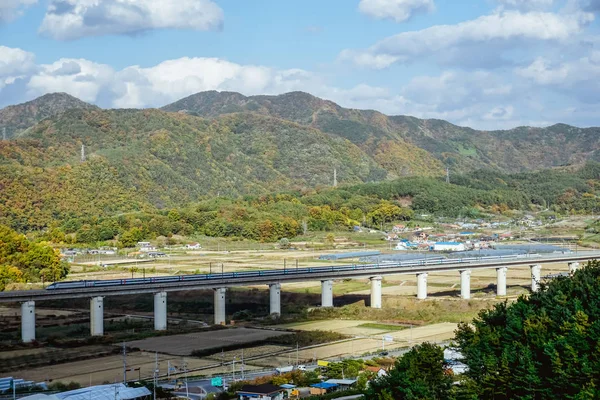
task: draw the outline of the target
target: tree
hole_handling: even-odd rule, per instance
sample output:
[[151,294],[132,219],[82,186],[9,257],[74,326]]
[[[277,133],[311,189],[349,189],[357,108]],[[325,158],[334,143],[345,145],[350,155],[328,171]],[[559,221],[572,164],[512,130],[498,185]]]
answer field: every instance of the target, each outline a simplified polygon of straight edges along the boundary
[[424,343],[414,347],[395,363],[395,368],[391,370],[387,376],[380,377],[373,381],[366,393],[368,399],[387,400],[387,399],[404,400],[435,399],[449,399],[453,381],[452,377],[448,372],[448,367],[443,357],[443,349],[435,344]]
[[16,283],[23,282],[23,274],[18,268],[4,265],[0,265],[0,291],[4,291],[7,285],[11,283]]
[[144,232],[140,228],[134,227],[129,230],[125,232],[120,235],[119,240],[123,248],[124,247],[134,247],[137,242],[141,241],[144,237]]
[[0,264],[1,268],[0,277],[2,291],[8,282],[34,282],[39,281],[41,277],[48,281],[54,281],[62,279],[67,275],[69,270],[68,266],[65,262],[61,261],[59,252],[51,247],[46,242],[37,243],[31,242],[24,236],[17,233],[6,226],[0,225]]

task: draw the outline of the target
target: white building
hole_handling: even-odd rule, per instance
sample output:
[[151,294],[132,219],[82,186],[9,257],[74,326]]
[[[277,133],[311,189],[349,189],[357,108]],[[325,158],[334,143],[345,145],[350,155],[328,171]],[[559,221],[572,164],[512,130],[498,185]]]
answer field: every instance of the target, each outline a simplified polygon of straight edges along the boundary
[[466,249],[465,245],[464,243],[456,242],[435,242],[430,248],[431,250],[436,251],[465,251]]

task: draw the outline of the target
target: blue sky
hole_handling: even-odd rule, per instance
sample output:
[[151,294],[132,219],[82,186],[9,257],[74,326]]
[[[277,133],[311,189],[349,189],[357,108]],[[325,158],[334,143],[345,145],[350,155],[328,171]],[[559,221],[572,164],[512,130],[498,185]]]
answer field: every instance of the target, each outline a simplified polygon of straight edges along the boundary
[[234,90],[247,95],[276,94],[301,89],[349,108],[375,109],[390,115],[406,114],[424,118],[438,118],[481,129],[503,129],[521,125],[543,126],[561,122],[582,126],[600,125],[598,107],[600,100],[600,55],[597,17],[600,10],[600,0],[285,0],[0,0],[0,107],[26,101],[48,92],[63,91],[103,107],[158,107],[202,90]]

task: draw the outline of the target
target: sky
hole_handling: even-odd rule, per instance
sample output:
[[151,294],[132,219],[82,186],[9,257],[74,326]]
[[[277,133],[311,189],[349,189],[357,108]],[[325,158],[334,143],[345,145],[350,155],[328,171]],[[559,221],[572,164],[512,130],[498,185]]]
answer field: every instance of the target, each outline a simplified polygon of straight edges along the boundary
[[64,92],[106,108],[136,108],[159,107],[204,90],[236,91],[245,95],[276,94],[301,90],[350,108],[374,109],[389,115],[406,115],[447,120],[459,125],[488,130],[565,123],[583,127],[600,125],[600,0],[0,0],[0,107],[27,101],[49,92]]

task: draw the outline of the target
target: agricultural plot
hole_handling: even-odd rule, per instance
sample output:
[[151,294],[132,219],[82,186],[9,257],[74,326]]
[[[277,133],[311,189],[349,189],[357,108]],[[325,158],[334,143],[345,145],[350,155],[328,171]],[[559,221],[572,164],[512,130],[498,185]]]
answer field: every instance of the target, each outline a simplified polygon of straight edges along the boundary
[[305,331],[331,331],[351,336],[358,335],[374,335],[389,331],[386,329],[380,329],[360,326],[366,324],[373,324],[373,321],[357,320],[322,320],[318,321],[305,322],[286,324],[274,326],[275,328],[284,329],[291,329]]
[[241,328],[222,330],[160,337],[156,337],[128,342],[127,345],[133,348],[138,348],[146,351],[159,352],[178,356],[191,355],[193,351],[198,350],[219,349],[233,345],[237,345],[250,344],[279,336],[292,334],[288,332],[272,331],[257,329]]

